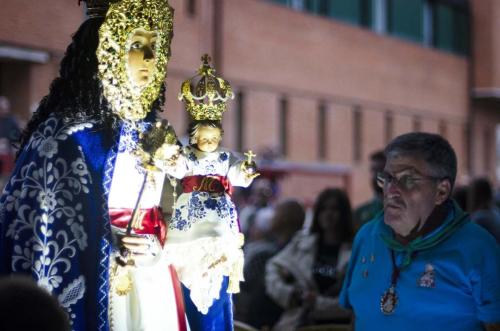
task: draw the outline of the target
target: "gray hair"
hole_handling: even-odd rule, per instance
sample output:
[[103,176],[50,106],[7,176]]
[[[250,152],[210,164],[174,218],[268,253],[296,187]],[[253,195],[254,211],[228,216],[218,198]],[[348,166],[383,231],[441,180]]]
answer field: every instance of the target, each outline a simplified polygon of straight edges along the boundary
[[384,153],[388,159],[398,156],[410,156],[424,160],[428,165],[433,176],[443,179],[448,179],[453,189],[457,172],[457,158],[454,150],[448,141],[439,135],[435,134],[420,132],[413,132],[398,136],[391,141],[385,148]]

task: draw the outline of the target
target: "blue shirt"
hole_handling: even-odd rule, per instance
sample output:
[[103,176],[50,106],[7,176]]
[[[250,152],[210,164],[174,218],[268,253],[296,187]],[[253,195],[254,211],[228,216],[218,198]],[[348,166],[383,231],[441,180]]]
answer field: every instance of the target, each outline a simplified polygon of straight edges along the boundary
[[[358,233],[355,239],[351,259],[340,297],[340,304],[354,312],[356,330],[395,330],[442,331],[446,330],[461,331],[483,330],[483,323],[500,323],[500,248],[490,234],[476,224],[467,221],[448,238],[435,246],[425,250],[418,251],[407,268],[401,271],[396,287],[398,302],[392,314],[386,315],[381,312],[380,304],[382,295],[390,286],[393,265],[391,257],[391,251],[381,239],[382,235],[392,235],[392,230],[384,223],[383,214],[364,226]],[[458,211],[452,208],[444,224],[425,237],[434,235],[443,229],[444,225],[453,220]],[[400,265],[404,254],[395,252],[396,265]]]

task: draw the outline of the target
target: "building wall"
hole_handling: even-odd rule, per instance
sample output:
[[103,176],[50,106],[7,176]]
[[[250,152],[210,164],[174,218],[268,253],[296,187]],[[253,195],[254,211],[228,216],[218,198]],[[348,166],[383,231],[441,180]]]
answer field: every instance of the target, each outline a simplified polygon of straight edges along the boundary
[[66,48],[71,40],[71,36],[81,23],[83,16],[83,7],[76,6],[76,1],[56,0],[50,0],[35,2],[28,0],[8,0],[1,2],[0,23],[0,45],[16,47],[26,50],[43,51],[49,53],[49,59],[47,63],[40,64],[13,60],[0,60],[0,67],[2,71],[1,80],[1,88],[11,101],[13,110],[23,124],[31,115],[31,111],[42,97],[47,94],[50,83],[57,74],[59,63]]
[[497,32],[500,31],[500,2],[496,0],[476,0],[471,2],[474,20],[473,21],[473,41],[474,87],[479,88],[495,88],[500,89],[500,63],[499,59],[500,49],[500,39]]
[[[172,56],[168,65],[167,100],[163,117],[167,117],[181,137],[186,133],[187,117],[177,97],[182,81],[196,73],[202,53],[210,52],[218,70],[243,98],[242,102],[232,101],[229,112],[224,116],[224,146],[237,150],[239,141],[243,150],[252,149],[260,155],[269,149],[279,154],[282,145],[280,115],[283,97],[288,101],[286,130],[287,148],[284,160],[302,165],[326,165],[327,172],[299,171],[284,177],[281,182],[283,196],[292,196],[309,201],[325,186],[340,186],[348,189],[354,206],[370,197],[368,158],[374,150],[382,148],[390,138],[415,129],[443,134],[450,140],[459,157],[459,177],[465,181],[469,173],[466,129],[470,118],[469,90],[471,82],[468,58],[454,55],[336,21],[303,13],[262,0],[195,0],[193,12],[189,12],[187,0],[169,0],[175,11]],[[0,16],[0,43],[48,51],[52,57],[48,64],[20,64],[19,70],[7,69],[2,79],[19,76],[19,81],[8,86],[17,110],[26,117],[35,102],[47,93],[50,82],[57,74],[58,63],[71,36],[82,20],[82,8],[76,7],[76,1],[58,0],[33,1],[29,0],[3,0]],[[494,0],[472,1],[474,20],[474,87],[500,87],[500,41],[493,31],[500,31],[500,5]],[[488,109],[475,124],[472,136],[479,135],[483,125],[495,126],[498,122]],[[481,172],[485,144],[475,140],[472,146],[475,156],[471,164]],[[325,107],[325,142],[320,141],[319,104]],[[238,113],[244,118],[243,128],[238,127]],[[324,143],[324,156],[319,153],[319,143]]]
[[[380,36],[372,32],[338,22],[302,13],[263,1],[241,0],[237,1],[223,1],[223,70],[224,76],[244,91],[262,91],[279,96],[286,95],[289,106],[288,140],[289,146],[288,160],[296,161],[323,162],[318,156],[318,106],[321,101],[327,104],[327,148],[326,163],[346,165],[351,169],[351,197],[356,205],[370,197],[368,159],[373,150],[382,149],[388,138],[412,130],[414,116],[421,119],[421,130],[437,133],[441,122],[465,127],[468,111],[467,62],[465,58],[436,50],[430,49],[391,37]],[[360,136],[357,141],[353,134],[353,114],[354,108],[361,112]],[[310,186],[326,186],[339,184],[328,180],[315,182],[311,176]],[[262,128],[265,136],[274,137],[279,129],[277,124],[273,130],[269,130],[269,126]],[[389,134],[386,129],[386,112],[392,113],[392,129]],[[453,144],[456,149],[463,150],[463,139],[454,139]],[[269,103],[267,108],[276,112],[277,103]],[[353,151],[360,148],[361,158],[357,160]],[[293,192],[304,199],[308,198],[305,192]],[[258,122],[248,121],[247,126],[259,126]],[[249,107],[245,110],[251,114],[255,110]]]

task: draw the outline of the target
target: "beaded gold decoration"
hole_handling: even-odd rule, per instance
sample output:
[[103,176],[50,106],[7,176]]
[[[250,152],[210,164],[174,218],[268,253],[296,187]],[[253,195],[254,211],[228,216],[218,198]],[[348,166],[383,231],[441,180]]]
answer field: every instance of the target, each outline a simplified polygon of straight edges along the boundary
[[222,78],[215,76],[215,69],[209,63],[212,59],[206,54],[201,58],[202,63],[197,73],[197,75],[183,82],[181,87],[181,91],[179,95],[179,100],[183,100],[185,104],[186,110],[190,115],[193,120],[221,120],[223,112],[227,110],[227,101],[234,97],[230,84]]
[[[173,33],[173,10],[169,5],[167,0],[124,0],[111,3],[104,22],[99,31],[99,45],[97,51],[97,56],[99,63],[98,72],[103,88],[103,93],[112,108],[121,118],[133,121],[143,119],[150,110],[153,102],[158,98],[162,84],[166,76],[166,67],[170,54],[170,45]],[[156,47],[155,68],[152,78],[146,86],[142,87],[133,83],[127,69],[128,52],[131,45],[130,37],[137,28],[157,33]]]

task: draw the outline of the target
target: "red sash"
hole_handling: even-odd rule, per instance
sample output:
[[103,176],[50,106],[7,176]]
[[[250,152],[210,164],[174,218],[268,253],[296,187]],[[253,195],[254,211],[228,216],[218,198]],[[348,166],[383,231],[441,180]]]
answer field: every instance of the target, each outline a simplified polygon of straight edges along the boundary
[[183,188],[183,193],[190,193],[194,191],[206,192],[213,193],[223,193],[225,192],[231,195],[232,191],[232,187],[229,181],[226,176],[210,175],[206,176],[200,175],[194,176],[188,176],[184,177],[181,181]]
[[[134,232],[138,234],[152,234],[156,235],[162,245],[164,244],[166,236],[166,227],[161,208],[157,206],[156,207],[145,209],[140,209],[136,212],[140,214],[137,216],[141,218],[141,228],[138,229],[134,228]],[[109,213],[112,225],[121,228],[126,228],[134,210],[130,208],[110,208]]]

